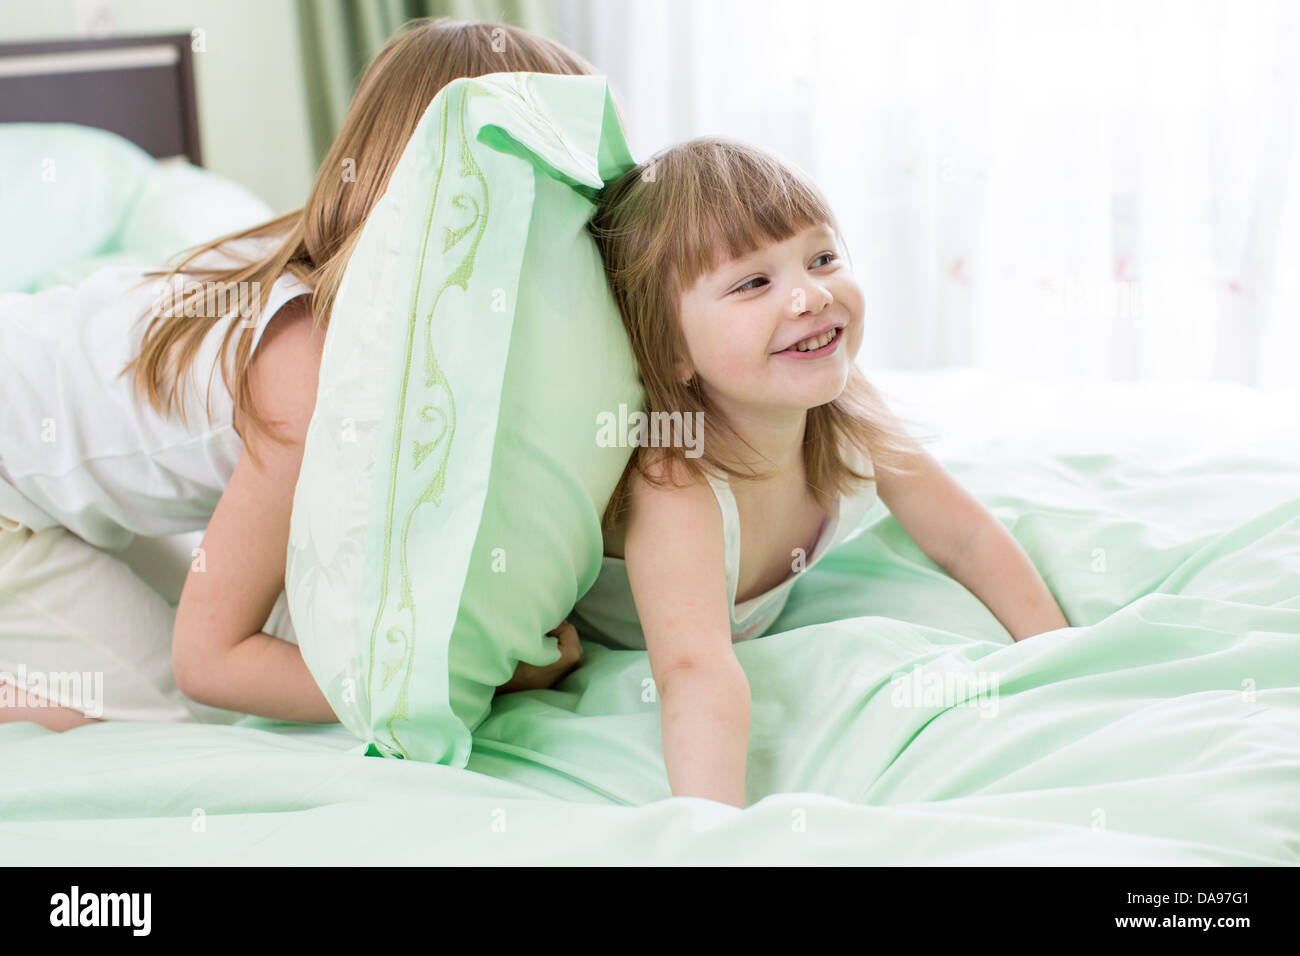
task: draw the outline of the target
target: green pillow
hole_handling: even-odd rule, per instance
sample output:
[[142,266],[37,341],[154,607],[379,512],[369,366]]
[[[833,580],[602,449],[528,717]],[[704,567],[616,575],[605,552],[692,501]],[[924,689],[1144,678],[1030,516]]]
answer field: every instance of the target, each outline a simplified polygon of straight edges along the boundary
[[0,123],[0,207],[9,222],[24,226],[0,231],[0,291],[38,292],[57,285],[75,284],[98,269],[108,267],[158,268],[179,252],[220,236],[272,219],[273,209],[246,188],[224,177],[180,160],[158,161],[126,138],[98,128],[66,123]]
[[116,250],[150,252],[161,262],[180,252],[216,238],[266,222],[275,216],[271,207],[246,187],[217,173],[182,160],[156,162],[129,210],[114,244]]
[[274,214],[270,206],[244,187],[220,175],[183,161],[156,162],[139,184],[139,188],[107,250],[82,258],[61,262],[39,276],[27,289],[36,292],[61,284],[75,284],[102,267],[160,268],[183,252],[212,239],[269,221]]
[[595,243],[586,230],[596,190],[634,165],[603,76],[500,73],[452,81],[434,98],[399,160],[388,188],[368,218],[345,273],[329,326],[292,514],[286,573],[287,600],[304,659],[342,723],[379,753],[465,767],[474,730],[489,712],[495,688],[509,680],[519,660],[544,666],[559,659],[556,639],[548,636],[595,581],[603,553],[600,517],[630,452],[597,442],[597,415],[644,401],[633,357]]
[[0,123],[0,208],[4,214],[4,228],[0,230],[0,291],[30,291],[39,278],[61,263],[82,259],[107,250],[121,227],[122,221],[155,163],[149,154],[121,136],[102,130],[66,123]]

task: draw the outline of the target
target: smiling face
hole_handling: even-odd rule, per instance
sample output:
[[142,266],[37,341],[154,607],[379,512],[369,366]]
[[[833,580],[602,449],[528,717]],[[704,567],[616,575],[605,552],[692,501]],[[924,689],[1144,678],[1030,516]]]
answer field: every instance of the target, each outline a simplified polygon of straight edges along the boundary
[[693,370],[700,378],[701,388],[723,411],[740,419],[756,417],[780,419],[832,401],[842,393],[863,337],[864,297],[829,226],[821,224],[805,229],[784,242],[770,244],[749,255],[727,263],[702,276],[681,298],[680,315],[691,364],[680,369],[683,379]]

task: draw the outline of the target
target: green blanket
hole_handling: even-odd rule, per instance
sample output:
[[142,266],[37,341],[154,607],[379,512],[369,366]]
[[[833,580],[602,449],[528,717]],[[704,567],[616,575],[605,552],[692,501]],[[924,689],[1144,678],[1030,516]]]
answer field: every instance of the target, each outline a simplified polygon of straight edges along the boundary
[[340,725],[291,725],[250,718],[234,726],[101,724],[58,735],[32,724],[0,724],[0,854],[6,864],[724,863],[1297,865],[1300,852],[1300,436],[1155,459],[1095,441],[1068,450],[997,443],[935,455],[1007,524],[1031,556],[1074,626],[1013,643],[986,607],[927,559],[879,502],[857,533],[799,581],[774,634],[735,646],[753,697],[746,810],[670,794],[663,765],[657,708],[646,654],[588,645],[581,667],[555,689],[501,696],[478,733],[467,769],[366,756]]

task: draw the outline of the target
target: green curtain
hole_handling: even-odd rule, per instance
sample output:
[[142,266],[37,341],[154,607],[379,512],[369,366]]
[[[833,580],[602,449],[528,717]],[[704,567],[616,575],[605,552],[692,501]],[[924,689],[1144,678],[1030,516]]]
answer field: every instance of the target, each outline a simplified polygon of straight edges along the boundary
[[357,82],[366,66],[405,22],[413,18],[447,16],[462,20],[505,23],[554,38],[558,23],[557,0],[297,0],[302,39],[308,116],[315,164],[319,166],[342,123]]

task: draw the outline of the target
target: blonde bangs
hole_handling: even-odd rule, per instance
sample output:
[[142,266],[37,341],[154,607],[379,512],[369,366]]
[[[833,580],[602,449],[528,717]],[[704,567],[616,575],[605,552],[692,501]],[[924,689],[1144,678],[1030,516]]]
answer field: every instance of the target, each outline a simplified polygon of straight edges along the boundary
[[657,181],[661,171],[673,194],[664,204],[663,234],[672,239],[667,258],[676,265],[673,273],[677,290],[683,292],[725,263],[750,254],[770,244],[784,241],[810,227],[826,223],[839,236],[838,224],[824,197],[803,171],[736,141],[719,138],[701,138],[687,142],[637,168],[652,168]]

